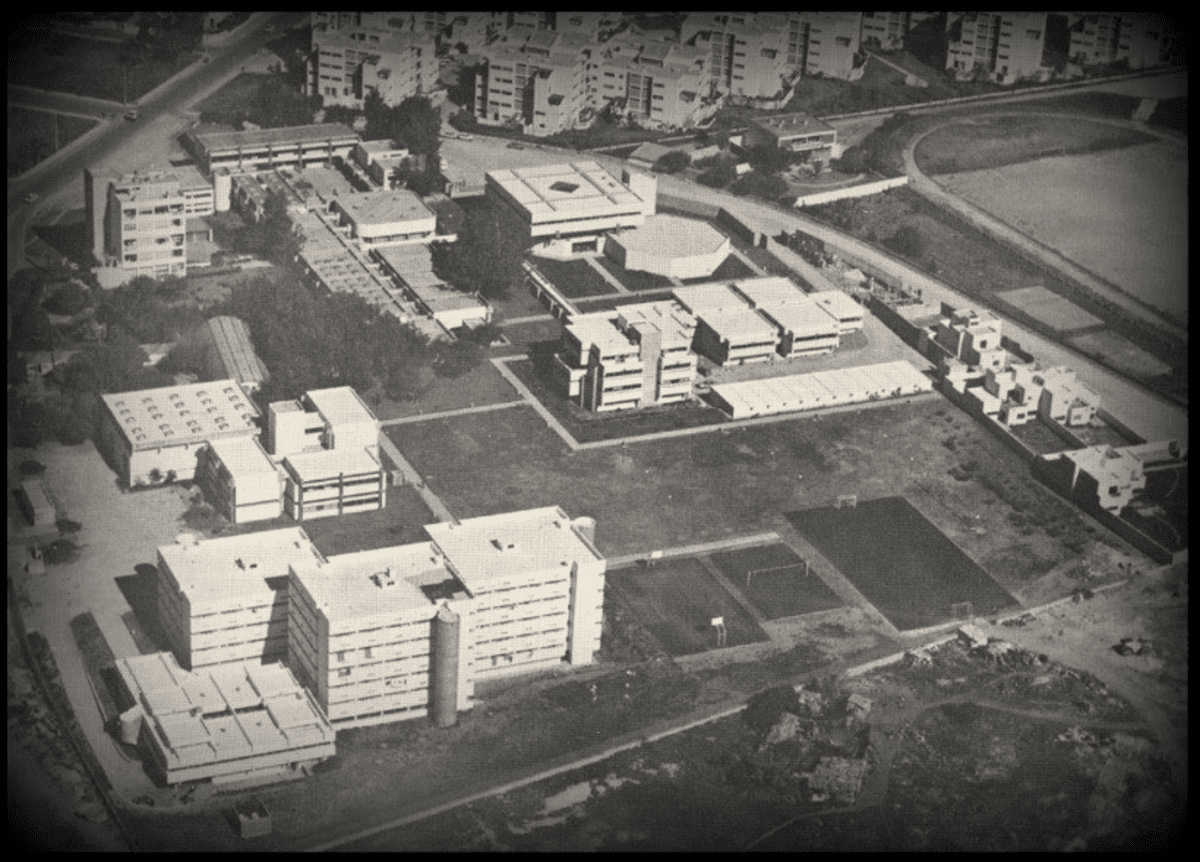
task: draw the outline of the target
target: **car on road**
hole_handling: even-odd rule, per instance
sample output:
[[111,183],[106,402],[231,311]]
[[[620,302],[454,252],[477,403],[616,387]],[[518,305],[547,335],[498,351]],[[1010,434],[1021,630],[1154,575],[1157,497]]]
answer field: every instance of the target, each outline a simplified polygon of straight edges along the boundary
[[459,140],[466,141],[472,141],[474,140],[473,136],[467,133],[459,133],[457,136]]
[[521,150],[525,149],[525,146],[515,141],[511,141],[506,146],[508,149]]
[[124,119],[128,121],[134,121],[138,120],[140,115],[138,110],[134,109],[131,109],[124,114]]
[[33,203],[37,201],[41,196],[36,192],[28,192],[23,198],[25,203]]

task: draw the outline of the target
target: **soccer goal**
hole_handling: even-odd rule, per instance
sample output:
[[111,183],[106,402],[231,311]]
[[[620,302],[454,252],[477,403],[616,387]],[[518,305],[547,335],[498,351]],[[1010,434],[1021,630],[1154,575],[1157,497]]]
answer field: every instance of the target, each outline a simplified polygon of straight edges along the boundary
[[753,576],[777,572],[790,571],[807,576],[809,573],[809,565],[806,559],[799,562],[764,568],[747,570],[746,577],[746,587],[750,588]]
[[835,505],[835,508],[839,509],[846,508],[855,508],[857,503],[857,495],[850,494],[852,495],[838,495]]

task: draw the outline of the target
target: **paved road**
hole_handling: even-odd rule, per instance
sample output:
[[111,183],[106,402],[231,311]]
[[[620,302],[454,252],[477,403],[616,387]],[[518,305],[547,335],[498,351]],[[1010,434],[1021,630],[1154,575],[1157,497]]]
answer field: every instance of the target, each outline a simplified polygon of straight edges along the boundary
[[[915,150],[923,139],[939,129],[932,129],[909,141],[902,154],[910,188],[938,205],[953,211],[982,232],[1012,246],[1068,279],[1079,283],[1110,303],[1117,305],[1127,313],[1171,334],[1187,343],[1188,327],[1178,325],[1176,321],[1086,269],[1049,246],[1018,230],[971,203],[947,191],[932,178],[922,172],[915,158]],[[1089,118],[1090,122],[1143,132],[1180,147],[1186,152],[1187,143],[1175,133],[1157,130],[1142,123],[1125,120]],[[1060,113],[1024,112],[1020,116],[1062,117]],[[949,122],[967,123],[999,114],[986,114]]]
[[[141,118],[136,122],[112,122],[78,140],[8,185],[8,277],[23,265],[25,234],[37,211],[48,208],[56,198],[82,189],[82,174],[85,167],[102,163],[119,153],[136,152],[139,147],[146,147],[149,140],[145,135],[154,131],[146,127],[160,117],[165,117],[198,100],[236,76],[249,59],[273,37],[263,32],[266,25],[273,22],[281,29],[299,21],[302,13],[256,13],[241,32],[225,46],[209,51],[210,61],[195,63],[138,101]],[[37,191],[43,199],[33,207],[23,203],[24,194]]]
[[9,84],[7,88],[7,101],[10,108],[16,107],[102,119],[121,114],[126,110],[126,106],[119,102],[70,94],[54,92],[23,86]]

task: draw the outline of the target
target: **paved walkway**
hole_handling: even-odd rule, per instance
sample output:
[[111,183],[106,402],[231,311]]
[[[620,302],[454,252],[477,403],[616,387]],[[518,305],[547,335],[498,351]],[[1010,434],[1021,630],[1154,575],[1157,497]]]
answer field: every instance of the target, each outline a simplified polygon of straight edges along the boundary
[[[915,159],[915,148],[929,135],[944,127],[939,126],[912,139],[903,150],[904,166],[910,179],[909,187],[934,203],[953,211],[985,234],[1012,246],[1068,279],[1081,284],[1108,302],[1188,343],[1188,327],[1178,325],[1176,321],[1068,258],[1050,246],[1020,231],[970,202],[947,191],[935,180],[922,172]],[[1177,136],[1131,120],[1088,118],[1089,122],[1142,132],[1187,149],[1187,141],[1180,141]],[[948,124],[969,124],[978,119],[1004,115],[999,113],[952,120]],[[1063,117],[1062,113],[1040,112],[1022,112],[1021,116]]]
[[769,275],[764,269],[752,260],[739,249],[731,246],[731,254],[752,270],[759,276],[765,276]]
[[607,568],[611,570],[632,566],[648,560],[652,553],[661,553],[661,559],[690,556],[734,548],[774,543],[780,541],[780,537],[776,532],[770,531],[703,543],[696,543],[664,549],[653,549],[642,552],[611,557],[607,558]]
[[517,390],[528,405],[534,408],[552,430],[574,451],[579,449],[580,445],[564,426],[547,410],[528,388],[507,366],[509,359],[505,358],[496,358],[491,360],[493,364],[505,379]]
[[501,326],[517,325],[525,323],[545,321],[548,320],[552,321],[556,319],[549,312],[544,314],[534,315],[503,320],[498,324]]
[[525,401],[520,400],[501,403],[454,409],[432,413],[425,413],[412,416],[401,417],[380,421],[381,428],[397,425],[416,423],[436,419],[440,419],[512,408],[525,405]]
[[457,519],[434,492],[429,488],[422,478],[386,434],[379,434],[380,445],[403,475],[405,480],[416,489],[431,512],[441,522],[458,523]]
[[586,261],[590,268],[621,294],[629,295],[632,292],[627,288],[609,272],[603,267],[599,265],[595,258],[587,257]]

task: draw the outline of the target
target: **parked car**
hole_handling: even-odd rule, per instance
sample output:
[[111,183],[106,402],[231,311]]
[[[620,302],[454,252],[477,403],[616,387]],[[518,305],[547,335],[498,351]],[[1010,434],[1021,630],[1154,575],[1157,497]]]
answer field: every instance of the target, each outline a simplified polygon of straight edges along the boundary
[[525,146],[515,141],[510,141],[506,146],[507,148],[517,150],[521,150],[525,149]]

